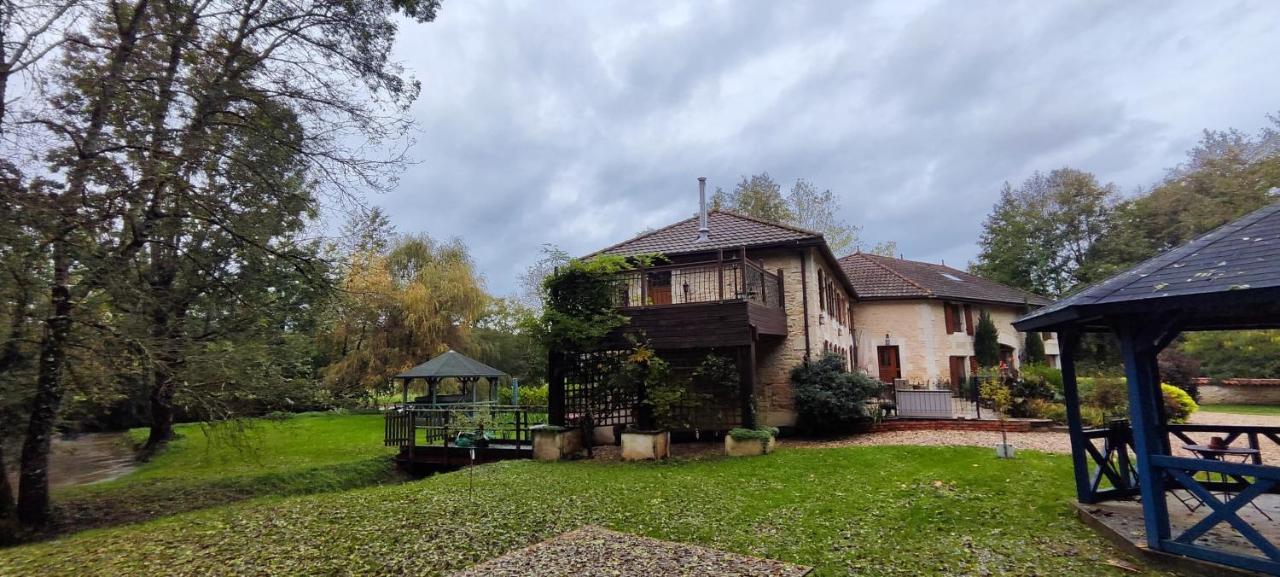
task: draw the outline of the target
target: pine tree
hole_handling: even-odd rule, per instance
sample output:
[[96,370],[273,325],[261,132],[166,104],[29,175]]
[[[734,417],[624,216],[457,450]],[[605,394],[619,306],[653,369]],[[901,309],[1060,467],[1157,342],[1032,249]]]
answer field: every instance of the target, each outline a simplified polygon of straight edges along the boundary
[[1043,364],[1046,360],[1044,343],[1039,332],[1031,332],[1026,336],[1025,352],[1026,362],[1029,364]]
[[974,354],[978,363],[982,367],[997,367],[1000,361],[998,331],[990,315],[986,310],[981,310],[974,335]]

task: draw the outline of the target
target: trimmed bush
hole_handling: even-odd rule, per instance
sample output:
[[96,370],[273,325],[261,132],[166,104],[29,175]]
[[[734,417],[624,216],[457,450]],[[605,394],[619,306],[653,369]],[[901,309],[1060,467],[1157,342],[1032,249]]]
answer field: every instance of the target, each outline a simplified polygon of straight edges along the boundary
[[1088,396],[1083,398],[1086,404],[1093,405],[1109,414],[1123,414],[1127,412],[1128,402],[1128,390],[1126,380],[1122,377],[1098,377],[1093,379],[1092,387],[1090,388]]
[[1163,382],[1161,388],[1166,416],[1170,423],[1184,423],[1198,408],[1197,404],[1188,393],[1177,387]]
[[754,440],[767,441],[777,436],[778,429],[771,427],[766,427],[754,429],[743,428],[739,427],[730,430],[729,435],[736,441],[745,441]]
[[1199,394],[1195,379],[1200,376],[1200,362],[1193,358],[1183,353],[1177,347],[1169,347],[1162,351],[1158,356],[1159,373],[1163,381],[1181,389],[1189,394],[1193,400],[1199,401]]
[[1042,399],[1028,399],[1023,408],[1024,416],[1029,418],[1054,420],[1056,422],[1065,422],[1065,405]]
[[1086,405],[1081,407],[1081,420],[1083,425],[1087,427],[1100,427],[1106,424],[1107,418],[1107,413],[1099,407]]
[[1060,370],[1044,364],[1028,364],[1021,368],[1021,378],[1028,381],[1039,381],[1047,384],[1053,393],[1053,398],[1058,399],[1062,399],[1063,385],[1063,378]]
[[845,361],[842,356],[830,352],[817,360],[804,362],[793,369],[790,376],[793,384],[795,401],[799,424],[808,431],[826,433],[844,431],[871,420],[873,416],[867,409],[865,401],[879,393],[881,382],[863,373],[849,373],[844,370]]
[[[519,406],[530,408],[545,408],[548,404],[548,389],[546,384],[538,386],[521,386],[519,392]],[[508,386],[503,386],[499,388],[499,402],[503,404],[511,404],[512,398],[511,388]]]

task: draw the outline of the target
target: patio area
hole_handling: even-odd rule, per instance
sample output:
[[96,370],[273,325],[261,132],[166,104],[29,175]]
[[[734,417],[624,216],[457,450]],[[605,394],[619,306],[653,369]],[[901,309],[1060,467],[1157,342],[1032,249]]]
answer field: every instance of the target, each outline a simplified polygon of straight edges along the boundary
[[[1147,537],[1142,505],[1139,500],[1118,500],[1089,505],[1081,505],[1079,510],[1111,533],[1113,537],[1123,539],[1137,549],[1145,548]],[[1246,506],[1238,513],[1241,519],[1257,529],[1264,539],[1273,542],[1280,542],[1280,524],[1267,519],[1264,512],[1273,519],[1280,519],[1280,495],[1269,494],[1260,496],[1251,503],[1259,508]],[[1195,544],[1236,555],[1245,556],[1256,555],[1257,549],[1237,531],[1227,526],[1216,525],[1196,540]],[[1189,497],[1185,492],[1179,490],[1177,495],[1170,493],[1166,498],[1170,527],[1174,533],[1181,534],[1203,521],[1211,512],[1208,507],[1200,507],[1193,511],[1179,499]]]

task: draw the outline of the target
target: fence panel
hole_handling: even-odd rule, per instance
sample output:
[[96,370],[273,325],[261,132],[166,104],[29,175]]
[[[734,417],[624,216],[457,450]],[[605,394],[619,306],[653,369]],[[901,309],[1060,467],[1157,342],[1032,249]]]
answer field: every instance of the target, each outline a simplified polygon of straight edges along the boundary
[[930,390],[896,389],[895,393],[898,415],[902,417],[934,418],[953,419],[952,390]]

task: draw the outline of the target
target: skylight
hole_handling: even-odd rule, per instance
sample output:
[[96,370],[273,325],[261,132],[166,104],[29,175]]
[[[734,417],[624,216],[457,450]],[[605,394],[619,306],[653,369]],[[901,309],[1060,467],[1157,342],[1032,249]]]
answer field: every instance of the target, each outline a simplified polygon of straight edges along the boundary
[[942,272],[941,275],[951,280],[959,282],[963,282],[964,280],[950,273]]

